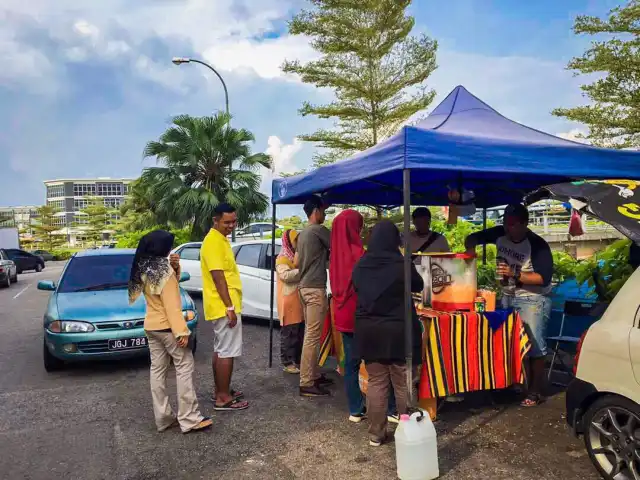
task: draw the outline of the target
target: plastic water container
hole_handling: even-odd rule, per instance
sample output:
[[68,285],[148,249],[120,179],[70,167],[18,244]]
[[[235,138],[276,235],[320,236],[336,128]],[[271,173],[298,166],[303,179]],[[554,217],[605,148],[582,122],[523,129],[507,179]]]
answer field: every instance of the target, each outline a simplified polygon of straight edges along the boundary
[[439,475],[436,430],[428,414],[421,411],[408,415],[402,415],[395,433],[395,442],[398,479],[403,480],[429,480],[436,479]]

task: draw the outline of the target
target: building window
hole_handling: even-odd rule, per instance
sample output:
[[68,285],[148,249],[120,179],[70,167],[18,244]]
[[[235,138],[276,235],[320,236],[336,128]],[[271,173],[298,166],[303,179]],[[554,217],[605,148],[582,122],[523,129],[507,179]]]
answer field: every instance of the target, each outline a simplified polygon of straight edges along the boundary
[[90,202],[86,199],[74,199],[74,211],[81,211],[85,209],[86,209]]
[[62,226],[66,225],[66,216],[56,216],[51,219],[51,225],[56,226]]
[[48,206],[53,208],[56,210],[60,211],[64,211],[64,200],[50,200],[46,202]]
[[74,196],[96,195],[96,184],[75,183],[73,189],[74,187]]
[[96,186],[97,195],[102,196],[119,196],[123,195],[123,183],[97,183]]
[[130,185],[128,184],[123,184],[123,193],[124,195],[128,195],[130,191]]
[[122,204],[124,199],[120,198],[104,198],[104,206],[108,208],[115,209],[119,208]]
[[64,196],[64,185],[60,184],[62,185],[55,185],[47,186],[47,198],[65,197]]

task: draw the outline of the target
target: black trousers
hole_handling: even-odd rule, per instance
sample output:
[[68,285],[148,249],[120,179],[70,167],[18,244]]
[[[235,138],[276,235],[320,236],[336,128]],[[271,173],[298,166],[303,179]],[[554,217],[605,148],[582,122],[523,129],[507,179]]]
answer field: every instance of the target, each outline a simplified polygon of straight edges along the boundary
[[303,323],[299,323],[282,327],[280,328],[281,341],[281,361],[283,366],[294,365],[300,365],[305,328]]

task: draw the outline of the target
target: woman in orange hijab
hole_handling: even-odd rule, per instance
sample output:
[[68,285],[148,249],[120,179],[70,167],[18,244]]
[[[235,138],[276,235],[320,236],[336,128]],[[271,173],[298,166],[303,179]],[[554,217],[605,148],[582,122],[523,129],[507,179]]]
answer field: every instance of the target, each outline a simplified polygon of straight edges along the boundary
[[285,373],[298,374],[301,356],[304,334],[303,311],[298,291],[299,277],[299,271],[295,266],[295,257],[298,234],[295,230],[285,230],[282,236],[282,247],[276,261],[277,285],[277,305],[278,313],[281,324],[281,359]]
[[340,332],[344,349],[345,361],[345,371],[344,378],[350,416],[349,420],[357,424],[364,418],[365,410],[365,402],[359,386],[359,374],[360,360],[355,357],[353,349],[353,338],[356,304],[356,296],[351,279],[353,268],[365,251],[360,237],[364,224],[364,220],[361,214],[354,210],[346,209],[336,216],[332,224],[331,237],[331,247],[329,273],[332,298],[332,305],[336,329]]

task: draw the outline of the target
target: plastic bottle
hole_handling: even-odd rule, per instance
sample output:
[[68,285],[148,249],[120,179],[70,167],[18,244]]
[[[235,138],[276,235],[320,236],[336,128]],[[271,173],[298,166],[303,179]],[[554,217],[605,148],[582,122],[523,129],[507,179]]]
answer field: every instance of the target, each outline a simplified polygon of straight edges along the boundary
[[403,480],[429,480],[436,479],[439,475],[436,431],[428,413],[420,411],[410,415],[401,415],[400,421],[395,433],[395,442],[398,479]]

